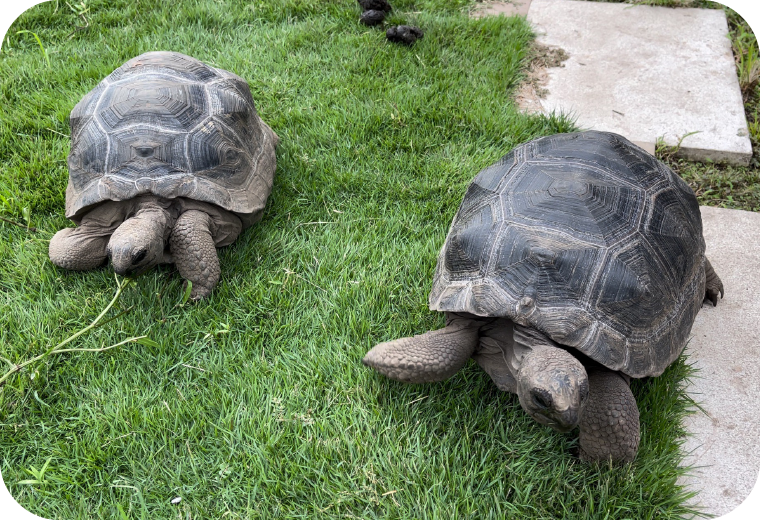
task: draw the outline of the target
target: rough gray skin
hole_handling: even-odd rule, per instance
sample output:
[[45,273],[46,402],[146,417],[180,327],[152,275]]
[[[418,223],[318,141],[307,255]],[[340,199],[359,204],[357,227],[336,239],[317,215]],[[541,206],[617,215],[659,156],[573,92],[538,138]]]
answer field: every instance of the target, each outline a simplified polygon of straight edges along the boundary
[[580,426],[580,457],[585,460],[631,461],[639,445],[639,414],[629,383],[631,377],[658,376],[683,350],[697,311],[705,299],[716,305],[724,287],[705,256],[699,207],[689,187],[661,163],[618,135],[600,132],[555,135],[520,146],[496,164],[482,171],[470,185],[440,254],[429,301],[431,309],[447,312],[447,328],[376,345],[362,361],[388,377],[412,383],[438,381],[451,376],[472,357],[502,390],[516,393],[523,409],[537,421],[563,432]]
[[60,230],[50,242],[49,255],[52,262],[65,269],[85,270],[97,267],[110,260],[117,274],[135,276],[160,263],[176,263],[181,276],[192,283],[191,298],[198,299],[208,296],[221,278],[216,248],[231,244],[243,229],[259,220],[272,187],[276,162],[274,149],[280,139],[258,116],[246,81],[232,73],[209,66],[189,56],[170,52],[149,52],[132,59],[103,80],[73,108],[70,118],[72,145],[68,161],[70,175],[66,196],[66,213],[79,227]]
[[87,270],[102,266],[109,258],[116,273],[125,276],[136,276],[161,263],[175,263],[181,276],[192,283],[191,298],[200,299],[209,295],[219,281],[220,269],[216,248],[231,244],[243,229],[241,220],[235,215],[214,205],[182,198],[170,200],[148,195],[124,201],[110,201],[99,206],[84,215],[79,226],[75,228],[65,228],[54,235],[49,245],[49,255],[54,265],[71,270]]

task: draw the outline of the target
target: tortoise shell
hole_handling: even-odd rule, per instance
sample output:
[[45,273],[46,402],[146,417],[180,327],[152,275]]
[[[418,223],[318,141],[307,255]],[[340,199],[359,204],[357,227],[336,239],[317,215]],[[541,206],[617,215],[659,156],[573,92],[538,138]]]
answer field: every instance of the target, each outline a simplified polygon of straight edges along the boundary
[[214,204],[237,214],[246,226],[258,220],[271,191],[275,167],[276,136],[257,114],[248,84],[235,74],[205,64],[194,58],[174,52],[147,52],[128,61],[103,80],[74,107],[70,115],[71,149],[68,159],[69,181],[66,196],[66,216],[77,222],[90,207],[108,200],[123,201],[146,193],[168,198],[182,197]]
[[561,345],[574,348],[607,367],[635,377],[659,375],[682,351],[705,294],[705,250],[699,205],[691,188],[665,165],[621,136],[602,132],[583,132],[545,137],[521,145],[493,165],[481,171],[469,186],[439,256],[429,302],[431,310],[473,313],[480,316],[507,317],[520,325],[533,327]]

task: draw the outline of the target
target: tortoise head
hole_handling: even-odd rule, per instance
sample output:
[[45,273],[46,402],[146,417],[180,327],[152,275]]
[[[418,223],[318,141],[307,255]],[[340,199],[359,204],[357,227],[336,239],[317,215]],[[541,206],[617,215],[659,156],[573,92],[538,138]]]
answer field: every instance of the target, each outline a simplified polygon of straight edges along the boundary
[[556,347],[542,346],[531,350],[523,359],[517,376],[517,391],[520,403],[523,409],[538,422],[561,432],[569,432],[577,426],[589,393],[589,386],[587,373],[581,362],[567,351]]
[[108,243],[107,252],[115,272],[123,276],[135,276],[141,274],[161,262],[165,250],[167,220],[163,211],[157,210],[155,211],[141,211],[136,215],[124,221],[113,233]]

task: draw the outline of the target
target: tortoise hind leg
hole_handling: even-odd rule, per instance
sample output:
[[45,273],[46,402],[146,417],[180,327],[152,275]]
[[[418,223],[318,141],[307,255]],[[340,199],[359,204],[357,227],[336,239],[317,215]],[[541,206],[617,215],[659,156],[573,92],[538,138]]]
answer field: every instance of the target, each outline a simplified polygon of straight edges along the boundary
[[705,257],[705,273],[706,277],[705,288],[705,295],[704,299],[709,300],[713,303],[713,306],[717,306],[718,294],[723,299],[724,291],[724,287],[722,282],[715,272],[708,259]]
[[414,336],[378,344],[365,355],[362,362],[388,377],[402,382],[415,383],[435,382],[444,380],[458,372],[470,358],[478,345],[478,330],[481,324],[478,320],[466,318],[452,318],[451,314],[446,328]]
[[628,383],[621,374],[601,367],[588,369],[589,385],[589,396],[581,415],[579,440],[580,458],[585,461],[606,461],[610,459],[617,462],[629,462],[634,459],[638,450],[640,435],[639,413],[635,400]]

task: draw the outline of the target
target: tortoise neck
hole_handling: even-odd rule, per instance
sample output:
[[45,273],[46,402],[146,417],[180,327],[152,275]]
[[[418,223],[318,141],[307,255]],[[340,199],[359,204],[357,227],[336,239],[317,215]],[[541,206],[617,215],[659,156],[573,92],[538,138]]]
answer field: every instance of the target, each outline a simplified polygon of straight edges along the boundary
[[135,203],[132,212],[131,218],[139,218],[139,220],[145,220],[151,227],[156,226],[164,227],[163,234],[167,239],[181,211],[180,205],[176,199],[168,199],[152,195],[144,195],[134,199]]
[[516,378],[518,373],[525,364],[527,359],[534,356],[537,358],[543,356],[562,355],[557,351],[567,352],[567,351],[543,333],[534,328],[522,326],[513,322],[514,333],[513,334],[513,348],[507,360]]
[[134,198],[135,207],[134,210],[136,213],[144,209],[150,209],[150,208],[166,210],[173,205],[175,205],[173,199],[168,199],[154,195],[149,194],[147,195],[142,195]]

